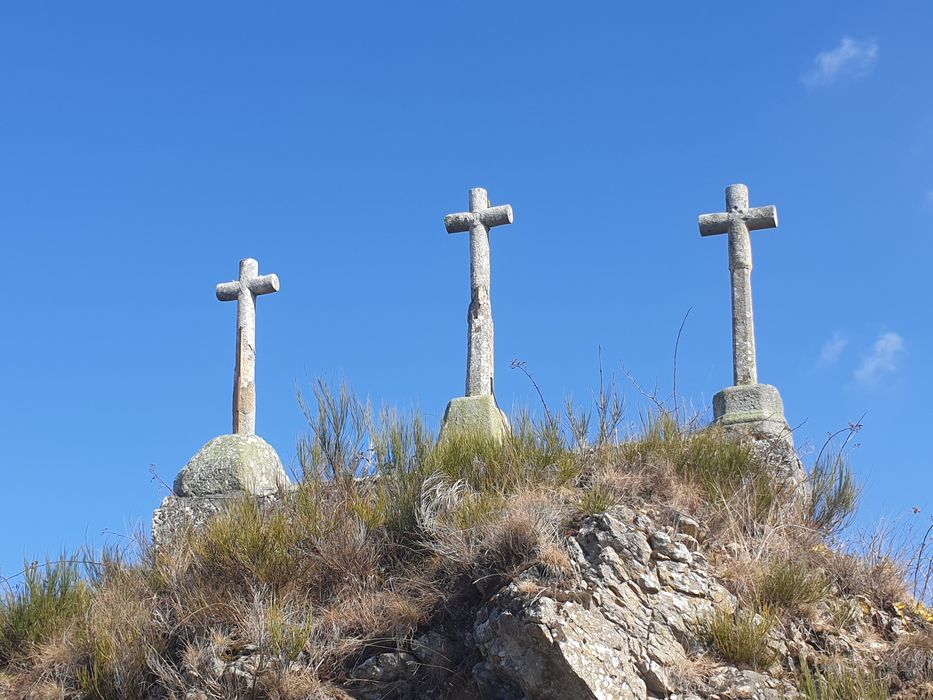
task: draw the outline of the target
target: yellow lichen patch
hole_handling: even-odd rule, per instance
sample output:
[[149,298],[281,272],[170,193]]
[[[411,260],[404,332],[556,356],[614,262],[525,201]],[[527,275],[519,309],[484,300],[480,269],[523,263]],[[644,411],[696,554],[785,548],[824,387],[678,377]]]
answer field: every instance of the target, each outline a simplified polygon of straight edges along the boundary
[[914,612],[924,620],[929,623],[933,623],[933,610],[925,606],[921,601],[917,601],[915,607]]

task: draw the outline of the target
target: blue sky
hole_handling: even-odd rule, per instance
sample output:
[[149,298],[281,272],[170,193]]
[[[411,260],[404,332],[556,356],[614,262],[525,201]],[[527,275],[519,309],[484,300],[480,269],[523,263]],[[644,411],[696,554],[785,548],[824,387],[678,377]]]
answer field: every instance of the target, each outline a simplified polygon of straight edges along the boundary
[[[236,309],[214,299],[214,284],[235,278],[239,258],[251,256],[282,279],[282,292],[258,300],[258,430],[291,466],[304,425],[295,395],[316,376],[343,377],[377,402],[420,407],[435,424],[449,399],[463,392],[469,249],[467,237],[445,234],[443,216],[466,208],[468,187],[485,186],[494,202],[514,205],[515,224],[492,231],[493,303],[497,333],[497,390],[502,406],[536,405],[533,387],[509,362],[523,359],[554,406],[570,393],[583,401],[598,382],[598,348],[607,373],[625,367],[643,384],[670,391],[673,343],[683,315],[691,308],[680,345],[679,392],[699,408],[732,379],[726,238],[700,238],[695,218],[723,208],[726,185],[745,181],[753,206],[777,205],[781,228],[752,233],[760,380],[779,386],[802,447],[866,413],[853,463],[866,483],[862,522],[920,507],[929,516],[933,473],[927,439],[933,390],[933,280],[933,49],[928,42],[933,10],[928,3],[905,3],[895,12],[874,2],[746,4],[738,17],[735,3],[630,4],[480,3],[101,3],[7,2],[0,11],[0,237],[5,252],[0,467],[0,574],[11,575],[29,559],[145,526],[165,492],[150,476],[151,463],[168,482],[207,439],[228,431]],[[638,419],[639,395],[627,386],[630,421]]]

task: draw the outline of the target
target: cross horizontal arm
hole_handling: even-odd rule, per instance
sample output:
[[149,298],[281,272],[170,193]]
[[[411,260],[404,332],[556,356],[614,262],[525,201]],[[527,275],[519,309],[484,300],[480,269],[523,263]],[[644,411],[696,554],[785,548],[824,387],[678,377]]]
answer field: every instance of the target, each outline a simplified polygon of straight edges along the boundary
[[728,213],[714,213],[712,214],[704,214],[699,217],[699,229],[702,236],[706,236],[727,233],[730,218]]
[[249,279],[248,286],[251,292],[256,295],[268,294],[280,291],[280,282],[277,274],[268,274]]
[[484,209],[478,213],[479,219],[485,226],[489,228],[513,223],[514,219],[513,211],[511,205],[501,205]]
[[749,230],[757,230],[769,228],[774,228],[778,227],[777,211],[774,205],[769,206],[750,208],[743,217]]
[[447,232],[450,233],[464,232],[469,231],[475,220],[475,214],[468,212],[464,212],[447,215],[444,221]]
[[240,285],[238,281],[233,281],[231,282],[223,283],[216,285],[216,296],[219,301],[234,301],[238,299]]
[[473,224],[478,221],[488,228],[514,223],[514,215],[511,205],[501,205],[483,209],[477,212],[466,212],[451,214],[445,217],[445,227],[448,233],[464,232],[469,230]]
[[700,215],[698,222],[701,235],[706,236],[726,233],[729,227],[729,223],[732,217],[737,217],[744,221],[748,230],[757,230],[769,228],[776,228],[778,224],[776,206],[770,206],[750,208],[743,212],[726,212]]

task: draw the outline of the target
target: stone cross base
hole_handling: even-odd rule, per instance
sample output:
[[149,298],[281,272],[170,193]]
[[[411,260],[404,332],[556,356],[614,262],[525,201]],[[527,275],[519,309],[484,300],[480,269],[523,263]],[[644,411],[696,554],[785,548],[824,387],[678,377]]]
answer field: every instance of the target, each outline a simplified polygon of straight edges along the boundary
[[715,395],[713,399],[714,423],[725,428],[740,428],[747,432],[759,434],[763,437],[783,438],[793,447],[793,436],[784,416],[783,403],[777,388],[771,385],[761,384],[752,384],[727,387]]
[[808,499],[809,489],[806,471],[796,452],[792,432],[784,416],[782,399],[776,387],[769,385],[755,384],[729,387],[715,395],[713,402],[714,412],[714,425],[719,426],[734,438],[747,442],[755,453],[768,467],[775,481],[783,485],[785,489],[782,494],[783,506],[795,508]]
[[280,499],[280,494],[261,496],[250,495],[243,492],[234,492],[227,494],[221,494],[210,496],[201,496],[179,497],[172,494],[166,496],[159,508],[154,511],[152,523],[152,542],[155,547],[171,547],[182,537],[192,530],[200,529],[212,516],[222,511],[234,500],[246,497],[255,498],[261,508],[272,508]]
[[292,488],[281,462],[274,448],[257,435],[221,435],[211,440],[188,462],[175,479],[173,493],[166,497],[153,516],[153,543],[157,546],[169,545],[182,532],[193,527],[200,527],[211,516],[223,508],[229,500],[249,495],[260,500],[272,502]]
[[512,433],[507,416],[497,405],[493,395],[481,395],[479,396],[460,397],[451,400],[446,409],[440,436],[441,440],[454,433],[461,434],[468,433],[480,436],[487,436],[500,442]]

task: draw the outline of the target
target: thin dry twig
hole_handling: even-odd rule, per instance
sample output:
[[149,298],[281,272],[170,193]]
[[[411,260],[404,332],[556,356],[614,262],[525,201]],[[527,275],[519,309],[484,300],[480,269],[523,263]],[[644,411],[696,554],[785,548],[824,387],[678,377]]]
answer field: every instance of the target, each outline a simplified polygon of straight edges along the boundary
[[683,330],[692,308],[691,306],[685,314],[680,325],[675,342],[673,357],[673,394],[674,414],[675,420],[679,420],[678,392],[677,391],[678,364],[678,358],[679,346]]
[[510,368],[520,370],[529,379],[537,393],[546,414],[549,423],[553,423],[553,417],[550,411],[541,389],[531,373],[527,370],[527,362],[517,359],[513,359],[510,364]]

